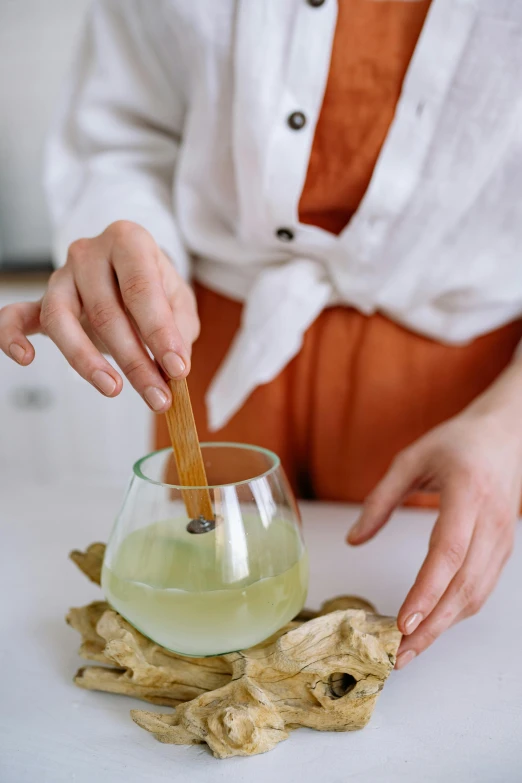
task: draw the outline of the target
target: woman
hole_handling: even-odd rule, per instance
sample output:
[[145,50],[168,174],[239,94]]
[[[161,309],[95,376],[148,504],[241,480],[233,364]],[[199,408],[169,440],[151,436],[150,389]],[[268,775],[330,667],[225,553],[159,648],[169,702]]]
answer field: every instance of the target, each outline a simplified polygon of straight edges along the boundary
[[[99,0],[92,7],[74,72],[50,144],[46,182],[56,229],[56,271],[41,302],[9,306],[0,313],[0,346],[23,366],[35,358],[27,334],[48,333],[77,372],[109,398],[119,395],[123,379],[95,346],[99,340],[150,407],[159,414],[170,405],[169,389],[157,365],[171,378],[189,377],[201,435],[255,442],[280,452],[292,482],[302,495],[366,502],[348,541],[356,545],[367,541],[387,522],[394,508],[415,490],[439,492],[440,510],[426,558],[398,616],[403,638],[397,665],[403,667],[452,624],[476,611],[489,595],[512,548],[522,477],[522,360],[514,356],[522,334],[521,194],[518,77],[522,47],[522,12],[516,4],[476,1],[266,0],[255,2]],[[159,424],[158,443],[166,440]]]

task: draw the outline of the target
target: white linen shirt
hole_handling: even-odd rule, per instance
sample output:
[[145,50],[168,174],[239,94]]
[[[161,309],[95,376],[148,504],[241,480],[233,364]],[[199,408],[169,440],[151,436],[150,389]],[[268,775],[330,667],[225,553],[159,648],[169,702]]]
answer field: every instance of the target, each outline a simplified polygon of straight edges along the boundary
[[[63,264],[70,241],[97,234],[116,219],[134,220],[147,228],[181,271],[229,297],[246,302],[241,328],[207,395],[210,427],[218,429],[235,413],[255,387],[274,378],[300,349],[304,332],[326,306],[340,302],[369,314],[378,311],[417,332],[447,343],[464,343],[522,315],[522,2],[518,0],[434,0],[406,77],[396,114],[366,194],[356,214],[339,236],[298,221],[298,204],[306,175],[312,142],[327,80],[337,12],[336,0],[315,6],[304,0],[99,0],[90,9],[84,35],[48,147],[46,182],[55,228],[55,257]],[[288,122],[290,113],[303,111],[307,123],[296,131]],[[284,242],[276,232],[288,228],[293,238]]]

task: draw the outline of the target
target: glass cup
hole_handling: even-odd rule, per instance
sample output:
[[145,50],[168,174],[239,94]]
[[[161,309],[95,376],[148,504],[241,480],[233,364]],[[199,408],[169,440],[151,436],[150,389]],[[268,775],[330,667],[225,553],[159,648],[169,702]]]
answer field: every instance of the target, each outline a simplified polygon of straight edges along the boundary
[[264,640],[297,615],[304,605],[308,584],[308,560],[301,529],[299,512],[291,489],[276,454],[259,447],[228,443],[201,444],[215,519],[211,524],[188,518],[184,501],[192,492],[195,498],[202,488],[180,486],[171,448],[149,454],[135,464],[130,485],[107,545],[102,572],[102,586],[109,603],[139,631],[163,647],[180,654],[199,657],[220,654],[250,647]]

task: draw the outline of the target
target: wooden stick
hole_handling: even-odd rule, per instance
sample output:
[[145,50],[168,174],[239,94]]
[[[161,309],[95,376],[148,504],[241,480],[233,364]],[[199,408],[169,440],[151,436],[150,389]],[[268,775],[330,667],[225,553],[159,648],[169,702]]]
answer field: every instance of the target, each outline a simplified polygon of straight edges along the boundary
[[200,518],[211,521],[214,517],[208,484],[186,380],[169,380],[173,402],[171,407],[165,414],[179,477],[179,485],[184,486],[201,487],[202,489],[182,492],[183,498],[189,518],[194,521]]

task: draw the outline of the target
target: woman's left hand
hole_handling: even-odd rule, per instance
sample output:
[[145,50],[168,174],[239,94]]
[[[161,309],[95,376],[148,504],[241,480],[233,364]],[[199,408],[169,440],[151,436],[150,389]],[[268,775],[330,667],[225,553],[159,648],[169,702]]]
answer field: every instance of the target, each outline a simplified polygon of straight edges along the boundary
[[349,544],[358,545],[370,540],[388,521],[392,512],[411,491],[421,489],[440,492],[440,511],[431,535],[429,550],[416,579],[399,612],[398,627],[404,635],[399,651],[396,668],[401,668],[422,652],[453,624],[476,613],[482,606],[494,588],[503,567],[512,552],[515,526],[521,498],[522,476],[522,366],[513,366],[488,391],[461,414],[434,429],[398,455],[385,476],[366,500],[361,516],[348,535]]

